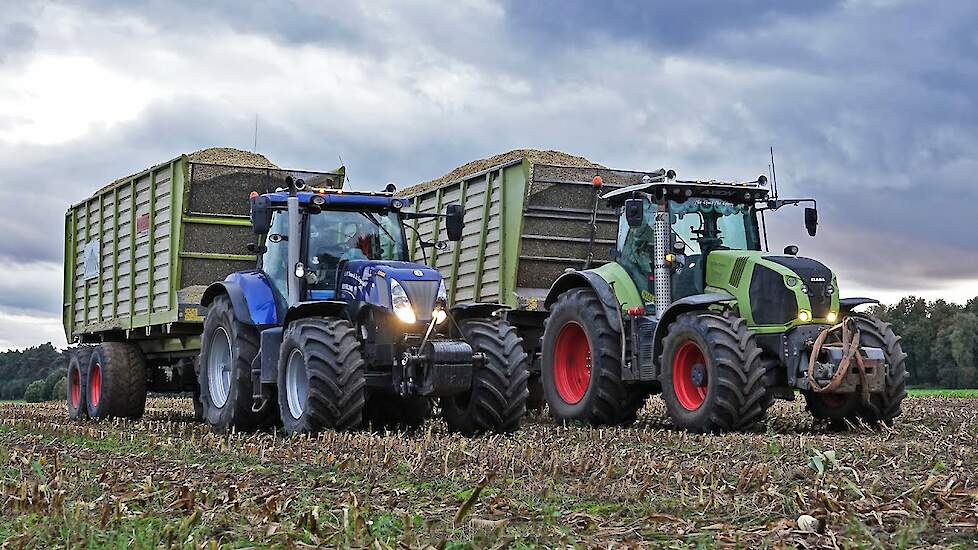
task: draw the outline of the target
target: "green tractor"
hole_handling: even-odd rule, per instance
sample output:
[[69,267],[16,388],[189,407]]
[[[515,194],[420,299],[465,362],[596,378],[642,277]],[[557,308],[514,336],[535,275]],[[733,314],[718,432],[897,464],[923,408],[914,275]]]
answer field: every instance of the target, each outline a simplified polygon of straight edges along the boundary
[[697,433],[747,429],[761,422],[776,398],[793,400],[799,390],[813,415],[839,428],[858,422],[889,424],[900,412],[907,376],[900,339],[885,322],[853,308],[878,302],[867,298],[840,298],[835,274],[819,261],[797,256],[797,246],[786,247],[783,254],[767,253],[764,214],[787,206],[812,205],[804,209],[807,232],[814,237],[819,219],[814,199],[780,200],[768,190],[766,176],[749,183],[678,181],[674,171],[661,170],[645,177],[641,183],[617,189],[600,197],[619,212],[619,229],[612,261],[593,269],[569,270],[555,280],[544,303],[549,311],[542,341],[541,384],[552,415],[559,421],[601,425],[628,425],[651,394],[661,392],[674,425]]

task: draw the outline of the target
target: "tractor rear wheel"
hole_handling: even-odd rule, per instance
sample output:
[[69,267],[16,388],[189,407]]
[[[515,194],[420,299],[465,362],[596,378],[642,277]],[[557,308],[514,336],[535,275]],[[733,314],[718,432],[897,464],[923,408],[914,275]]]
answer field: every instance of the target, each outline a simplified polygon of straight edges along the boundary
[[88,367],[93,349],[88,346],[81,346],[70,354],[67,370],[67,403],[69,419],[74,420],[87,417],[87,385]]
[[610,322],[596,293],[588,288],[574,288],[560,295],[550,311],[543,337],[542,381],[544,394],[552,416],[559,422],[581,422],[592,426],[627,425],[635,421],[649,394],[649,388],[625,384],[622,380],[623,358],[621,354],[621,329]]
[[518,429],[525,413],[529,391],[527,386],[529,375],[526,353],[523,348],[523,342],[512,325],[501,319],[467,319],[460,323],[461,334],[475,352],[483,352],[486,357],[485,365],[472,373],[472,389],[461,394],[441,399],[442,415],[448,425],[449,430],[468,436],[489,432],[512,432]]
[[856,320],[860,333],[861,345],[882,349],[888,368],[883,392],[871,395],[869,403],[863,403],[861,407],[861,417],[871,424],[880,423],[892,426],[893,419],[901,413],[901,402],[907,396],[906,387],[907,376],[906,363],[907,354],[903,352],[900,342],[900,337],[896,335],[889,324],[868,314],[859,313],[852,315]]
[[775,397],[768,387],[770,379],[769,370],[776,366],[776,362],[765,361],[745,320],[729,311],[721,313],[702,311],[682,314],[670,326],[663,342],[663,351],[660,361],[663,371],[662,387],[668,413],[676,426],[694,432],[717,432],[746,429],[763,420]]
[[86,401],[87,413],[90,418],[100,418],[113,417],[135,419],[141,418],[144,412],[146,399],[146,362],[139,348],[133,344],[121,342],[106,342],[95,347],[90,357],[88,367]]
[[231,302],[227,295],[222,295],[215,298],[208,308],[204,324],[197,372],[199,395],[203,418],[215,433],[223,433],[233,429],[239,431],[252,431],[270,424],[273,416],[268,412],[256,413],[252,411],[253,394],[251,368],[259,348],[259,335],[256,329],[235,319]]
[[325,429],[348,431],[360,429],[364,425],[365,391],[365,367],[355,329],[348,321],[336,318],[311,318],[297,321],[289,326],[281,347],[278,372],[278,399],[283,428],[289,434],[318,432]]

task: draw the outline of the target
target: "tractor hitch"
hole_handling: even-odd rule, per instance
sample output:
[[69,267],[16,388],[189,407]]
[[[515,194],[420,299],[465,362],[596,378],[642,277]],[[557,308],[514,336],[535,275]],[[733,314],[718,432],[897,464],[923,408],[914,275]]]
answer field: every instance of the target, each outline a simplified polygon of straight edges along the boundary
[[451,396],[471,389],[473,369],[484,367],[486,360],[485,354],[473,351],[472,347],[464,341],[448,340],[425,341],[422,346],[409,349],[402,354],[400,361],[400,369],[394,369],[394,383],[400,395],[419,395],[431,397]]

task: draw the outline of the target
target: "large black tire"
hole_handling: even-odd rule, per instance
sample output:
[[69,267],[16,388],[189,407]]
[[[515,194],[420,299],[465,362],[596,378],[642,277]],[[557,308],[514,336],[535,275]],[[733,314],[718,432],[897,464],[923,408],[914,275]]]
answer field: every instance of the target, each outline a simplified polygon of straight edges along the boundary
[[901,413],[901,403],[906,394],[906,355],[902,350],[899,337],[893,331],[890,325],[865,313],[856,313],[851,316],[856,320],[860,335],[860,346],[881,348],[889,368],[883,392],[871,395],[868,403],[864,402],[860,393],[844,394],[819,394],[809,391],[804,392],[808,409],[816,419],[827,420],[833,429],[846,429],[862,420],[871,426],[881,424],[892,425],[893,419]]
[[432,414],[432,404],[431,399],[423,397],[404,397],[389,393],[379,392],[370,392],[365,407],[366,421],[374,431],[409,431],[419,429]]
[[885,378],[884,392],[871,395],[869,403],[863,403],[861,407],[861,415],[864,420],[872,424],[881,423],[887,425],[892,425],[894,418],[901,414],[901,402],[907,396],[906,383],[907,379],[906,360],[907,355],[903,352],[900,342],[901,338],[896,335],[888,323],[867,314],[859,313],[853,315],[860,331],[860,344],[869,347],[877,347],[883,350],[886,362],[889,366],[888,374]]
[[[215,433],[224,433],[233,430],[246,432],[269,426],[274,419],[274,409],[256,413],[252,411],[253,398],[251,368],[259,348],[259,335],[256,329],[235,319],[230,299],[224,294],[215,298],[208,308],[204,324],[197,374],[199,395],[203,418]],[[209,361],[213,360],[212,351],[215,347],[223,349],[224,344],[229,347],[228,371],[230,384],[226,391],[216,378],[212,389],[209,374]]]
[[693,432],[704,433],[747,429],[762,421],[774,399],[771,371],[778,363],[763,360],[753,334],[748,328],[745,320],[729,311],[722,312],[703,311],[681,314],[669,327],[663,342],[663,352],[659,362],[663,369],[662,390],[669,415],[676,426]]
[[87,383],[88,369],[93,348],[89,346],[80,346],[70,354],[67,369],[67,406],[69,419],[75,420],[87,417],[87,397],[88,387]]
[[[278,401],[284,432],[289,433],[315,433],[325,429],[348,431],[360,429],[365,425],[365,365],[353,325],[345,320],[334,318],[300,320],[290,325],[281,346],[278,373]],[[299,391],[295,394],[299,401],[299,408],[295,411],[289,403],[289,361],[297,361],[303,368],[299,372],[306,388],[304,400]]]
[[593,426],[618,426],[632,424],[649,396],[649,389],[640,385],[625,384],[622,379],[623,361],[621,345],[621,327],[611,324],[596,293],[591,288],[574,288],[560,295],[551,310],[546,323],[543,339],[542,383],[544,395],[552,415],[559,423],[578,422]]
[[120,342],[106,342],[95,347],[89,360],[88,366],[86,404],[88,416],[92,418],[105,418],[110,417],[134,419],[140,419],[144,412],[147,392],[146,361],[138,347],[133,344]]
[[475,352],[482,352],[487,356],[484,367],[473,370],[471,390],[461,394],[441,399],[442,415],[448,425],[449,430],[468,436],[489,432],[506,433],[517,430],[526,411],[526,404],[529,392],[527,385],[529,376],[526,353],[515,328],[503,319],[464,319],[460,324],[462,335]]

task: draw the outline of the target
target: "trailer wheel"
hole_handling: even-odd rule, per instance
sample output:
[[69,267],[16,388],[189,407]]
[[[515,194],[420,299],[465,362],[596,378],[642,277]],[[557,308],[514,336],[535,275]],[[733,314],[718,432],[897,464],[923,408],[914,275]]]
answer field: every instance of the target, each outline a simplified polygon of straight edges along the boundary
[[370,425],[372,429],[379,431],[410,431],[421,427],[432,414],[432,404],[431,399],[424,397],[404,397],[389,393],[377,392],[372,392],[367,399],[365,407],[365,419]]
[[70,354],[67,370],[67,406],[69,419],[76,420],[87,416],[87,385],[88,367],[93,349],[87,346],[81,346]]
[[144,413],[146,398],[146,363],[139,348],[133,344],[121,342],[106,342],[95,347],[88,362],[86,405],[88,416],[92,418],[100,418],[115,417],[133,419],[140,419]]
[[252,431],[270,424],[272,419],[268,412],[260,414],[252,412],[252,385],[251,366],[259,348],[259,336],[256,329],[235,319],[230,299],[225,295],[215,298],[208,308],[204,323],[201,348],[199,356],[198,385],[203,418],[215,433],[223,433],[233,429],[239,431]]
[[278,374],[278,400],[283,427],[286,433],[315,433],[325,429],[348,431],[360,429],[364,425],[365,389],[365,366],[353,325],[346,320],[334,318],[299,320],[289,326],[281,347]]
[[748,428],[764,419],[767,409],[773,402],[774,394],[767,386],[772,378],[768,373],[778,363],[763,360],[753,334],[748,328],[745,320],[729,311],[720,314],[708,311],[681,314],[669,328],[663,342],[663,353],[660,359],[663,371],[662,387],[668,413],[676,426],[694,432],[718,432]]
[[589,288],[574,288],[560,295],[550,311],[543,337],[542,381],[544,394],[552,416],[559,422],[581,422],[592,426],[625,425],[633,423],[649,395],[647,387],[622,383],[621,329],[613,326],[606,314],[598,296]]
[[441,399],[442,415],[448,425],[449,430],[468,436],[489,432],[511,432],[517,430],[526,411],[526,404],[529,394],[527,385],[529,376],[527,357],[515,327],[500,319],[468,319],[459,323],[462,335],[474,351],[484,353],[487,359],[485,365],[473,372],[472,389],[461,394]]

